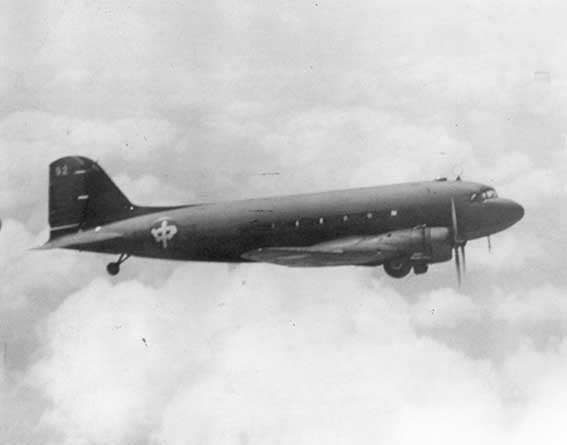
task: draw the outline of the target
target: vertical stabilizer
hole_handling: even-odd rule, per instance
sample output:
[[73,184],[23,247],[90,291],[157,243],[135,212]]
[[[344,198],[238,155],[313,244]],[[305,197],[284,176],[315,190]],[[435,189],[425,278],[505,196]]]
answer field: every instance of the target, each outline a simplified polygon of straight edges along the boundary
[[136,209],[96,162],[84,157],[76,156],[70,156],[61,158],[51,163],[49,169],[49,213],[50,239],[126,218]]

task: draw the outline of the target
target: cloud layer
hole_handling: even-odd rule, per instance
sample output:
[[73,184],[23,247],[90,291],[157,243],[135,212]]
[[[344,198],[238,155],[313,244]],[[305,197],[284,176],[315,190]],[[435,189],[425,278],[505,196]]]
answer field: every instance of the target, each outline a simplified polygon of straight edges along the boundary
[[[558,289],[538,289],[525,296],[502,297],[502,291],[496,289],[484,306],[447,288],[419,295],[412,304],[391,287],[376,280],[372,271],[347,269],[310,272],[255,266],[231,271],[225,266],[180,266],[160,288],[129,281],[114,285],[100,278],[67,297],[64,303],[42,322],[43,353],[29,372],[27,382],[51,401],[38,423],[47,431],[63,432],[67,443],[185,443],[188,439],[200,443],[259,443],[267,441],[286,443],[313,443],[377,442],[415,443],[421,439],[433,443],[452,443],[468,431],[466,443],[528,443],[541,435],[558,444],[562,429],[561,417],[553,414],[554,406],[564,401],[560,376],[567,364],[567,347],[560,337],[537,346],[530,331],[554,312],[561,323],[566,319],[565,305],[557,301]],[[464,348],[450,343],[450,333],[460,336],[491,326],[509,337],[503,353],[496,346],[483,348],[500,358],[474,357]],[[546,302],[538,315],[526,314],[534,299]],[[444,341],[435,338],[435,332],[443,332]]]

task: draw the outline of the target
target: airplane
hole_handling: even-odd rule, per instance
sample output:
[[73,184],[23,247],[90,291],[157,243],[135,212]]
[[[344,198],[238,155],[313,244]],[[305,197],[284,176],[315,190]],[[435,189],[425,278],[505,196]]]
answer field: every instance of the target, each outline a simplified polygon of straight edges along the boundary
[[499,197],[493,187],[465,181],[459,177],[451,181],[441,178],[429,181],[266,198],[160,207],[139,206],[132,204],[96,162],[81,156],[67,156],[53,161],[49,167],[49,240],[38,249],[61,248],[120,255],[116,261],[107,264],[107,273],[117,275],[122,264],[131,256],[178,260],[236,263],[262,262],[291,267],[358,266],[382,266],[388,275],[395,278],[406,277],[412,270],[416,274],[426,273],[430,264],[451,261],[454,255],[459,284],[465,266],[465,246],[468,241],[503,231],[518,222],[524,215],[524,207],[513,201]]

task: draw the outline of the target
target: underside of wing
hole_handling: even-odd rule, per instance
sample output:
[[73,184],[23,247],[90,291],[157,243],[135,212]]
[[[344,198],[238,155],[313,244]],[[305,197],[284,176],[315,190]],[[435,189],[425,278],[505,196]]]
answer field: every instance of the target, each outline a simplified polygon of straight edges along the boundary
[[399,253],[394,246],[381,242],[382,237],[349,237],[304,247],[287,246],[283,247],[266,247],[253,250],[243,254],[242,258],[253,261],[270,263],[292,267],[317,267],[351,265],[378,265],[389,259],[397,257]]

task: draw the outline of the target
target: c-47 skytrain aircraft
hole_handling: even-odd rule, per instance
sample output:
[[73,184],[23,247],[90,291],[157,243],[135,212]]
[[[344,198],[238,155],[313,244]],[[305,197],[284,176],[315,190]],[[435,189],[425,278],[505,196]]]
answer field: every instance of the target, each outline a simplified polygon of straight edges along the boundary
[[131,255],[165,259],[222,262],[264,262],[287,266],[308,267],[351,265],[370,266],[382,265],[390,276],[401,279],[413,270],[417,274],[426,273],[429,264],[450,261],[454,252],[459,284],[461,275],[460,254],[465,262],[464,247],[468,240],[489,236],[511,226],[523,217],[524,210],[518,203],[498,197],[494,189],[488,186],[459,180],[449,181],[443,178],[431,181],[288,196],[166,207],[140,207],[131,203],[96,162],[84,157],[72,156],[59,159],[50,164],[49,179],[49,211],[50,239],[41,249],[62,248],[104,253],[118,254],[119,258],[107,266],[108,273],[116,276],[122,263]]

